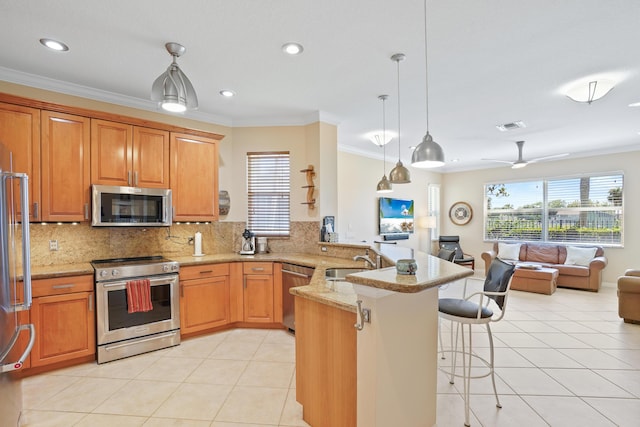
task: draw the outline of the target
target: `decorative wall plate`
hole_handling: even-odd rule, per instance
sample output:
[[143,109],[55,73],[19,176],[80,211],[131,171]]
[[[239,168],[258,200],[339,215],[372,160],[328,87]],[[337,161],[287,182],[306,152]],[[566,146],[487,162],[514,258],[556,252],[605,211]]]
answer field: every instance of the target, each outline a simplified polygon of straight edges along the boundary
[[473,212],[471,207],[468,203],[460,201],[453,204],[449,211],[449,215],[452,222],[457,225],[464,225],[468,223],[472,218]]

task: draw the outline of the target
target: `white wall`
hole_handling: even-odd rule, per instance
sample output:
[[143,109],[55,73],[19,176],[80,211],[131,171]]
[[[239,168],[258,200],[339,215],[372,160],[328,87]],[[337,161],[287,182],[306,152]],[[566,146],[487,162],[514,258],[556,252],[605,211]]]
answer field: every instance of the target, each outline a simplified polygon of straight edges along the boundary
[[[624,173],[624,192],[623,196],[625,213],[624,224],[624,248],[605,248],[605,255],[608,259],[608,265],[603,272],[603,281],[616,282],[618,276],[623,274],[626,268],[640,268],[640,238],[640,219],[638,215],[640,208],[640,200],[637,196],[640,192],[640,151],[617,154],[532,164],[523,169],[514,170],[508,167],[501,167],[477,171],[443,174],[441,194],[443,211],[441,235],[460,235],[462,248],[476,258],[476,269],[485,269],[480,256],[483,251],[491,248],[492,243],[483,241],[483,218],[484,184],[490,182],[500,182],[575,175],[586,173],[621,171]],[[459,226],[448,220],[448,210],[456,201],[464,201],[470,204],[473,210],[473,218],[467,225]]]
[[[379,240],[378,231],[378,196],[376,187],[383,174],[383,161],[339,151],[338,156],[337,180],[338,194],[338,210],[336,214],[336,228],[341,242],[355,242]],[[394,184],[392,193],[384,194],[389,197],[414,200],[414,214],[416,219],[427,214],[427,184],[432,183],[440,183],[441,174],[409,167],[412,182],[408,184]],[[397,241],[398,245],[428,252],[429,244],[427,230],[416,229],[416,233],[410,235],[410,239]],[[389,172],[395,165],[388,162],[386,168],[387,177]]]

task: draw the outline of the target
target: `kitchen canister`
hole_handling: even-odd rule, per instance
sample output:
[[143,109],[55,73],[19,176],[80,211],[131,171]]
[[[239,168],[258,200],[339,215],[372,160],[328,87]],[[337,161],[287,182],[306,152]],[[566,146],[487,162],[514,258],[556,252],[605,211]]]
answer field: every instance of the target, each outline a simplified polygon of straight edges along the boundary
[[398,274],[407,275],[415,275],[417,268],[417,262],[413,259],[399,259],[396,263],[396,269]]

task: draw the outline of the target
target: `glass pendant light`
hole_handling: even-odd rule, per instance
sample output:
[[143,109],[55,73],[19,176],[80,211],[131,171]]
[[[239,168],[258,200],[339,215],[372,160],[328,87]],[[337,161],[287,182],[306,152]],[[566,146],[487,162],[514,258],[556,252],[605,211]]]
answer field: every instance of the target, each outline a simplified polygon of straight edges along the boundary
[[386,139],[385,106],[385,102],[389,95],[379,95],[378,98],[382,100],[383,122],[383,133],[382,137],[383,157],[383,175],[382,179],[378,182],[377,187],[377,193],[389,193],[393,191],[391,182],[387,179],[386,172]]
[[425,90],[426,112],[426,125],[427,129],[422,141],[415,149],[412,155],[412,166],[420,168],[433,168],[442,166],[445,164],[444,157],[444,153],[440,145],[435,142],[429,132],[429,127],[428,92],[427,56],[427,0],[424,0],[424,12],[425,16],[424,27],[425,65]]
[[402,163],[400,158],[401,152],[401,146],[400,139],[401,139],[400,124],[400,61],[404,60],[405,55],[401,53],[397,53],[391,56],[391,59],[397,63],[398,84],[398,144],[399,146],[398,161],[395,167],[390,171],[389,178],[390,182],[399,184],[410,183],[410,172]]

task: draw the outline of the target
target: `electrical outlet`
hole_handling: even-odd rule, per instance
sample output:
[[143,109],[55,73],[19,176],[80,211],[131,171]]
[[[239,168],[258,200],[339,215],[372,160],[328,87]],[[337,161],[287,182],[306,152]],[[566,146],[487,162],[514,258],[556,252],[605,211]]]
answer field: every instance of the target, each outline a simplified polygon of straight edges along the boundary
[[58,249],[58,241],[56,240],[50,240],[49,243],[49,247],[50,251],[57,251]]
[[321,251],[323,252],[327,252],[327,247],[325,246],[321,246]]

